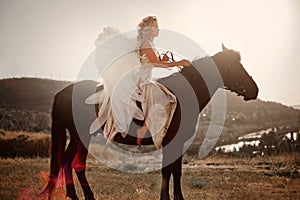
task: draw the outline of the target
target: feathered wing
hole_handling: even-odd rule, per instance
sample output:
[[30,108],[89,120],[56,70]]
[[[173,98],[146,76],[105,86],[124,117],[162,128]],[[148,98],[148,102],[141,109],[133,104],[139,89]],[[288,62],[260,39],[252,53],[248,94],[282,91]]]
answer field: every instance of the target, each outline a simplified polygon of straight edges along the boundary
[[[90,128],[90,133],[96,132],[99,128],[105,124],[104,133],[111,134],[109,137],[113,137],[115,133],[119,132],[123,133],[128,131],[131,120],[134,118],[142,120],[143,119],[143,115],[141,111],[136,105],[136,100],[141,101],[138,85],[138,80],[135,75],[137,70],[140,66],[140,58],[136,48],[137,46],[136,39],[125,34],[100,34],[97,40],[98,45],[96,50],[95,65],[98,66],[101,73],[101,78],[103,82],[104,89],[86,99],[86,103],[90,104],[94,104],[96,103],[101,105],[99,110],[98,117],[92,124]],[[109,35],[110,39],[103,39],[105,35]],[[98,41],[104,41],[101,43]]]
[[[107,55],[111,53],[113,49],[114,48],[110,48],[106,47],[109,45],[105,45],[105,41],[111,39],[116,36],[121,34],[121,32],[118,28],[107,26],[109,27],[104,27],[103,30],[98,36],[94,43],[96,47],[94,54],[94,63],[95,67],[99,70],[100,74],[99,81],[100,81],[99,85],[103,85],[103,80],[102,75],[103,77],[103,72],[105,69],[105,65],[109,64],[110,61],[111,63],[111,57],[110,59]],[[105,97],[103,90],[100,91],[88,97],[85,102],[87,104],[100,104],[104,101]]]
[[97,46],[101,45],[104,41],[110,39],[110,38],[115,36],[122,33],[121,32],[118,28],[117,30],[117,28],[108,26],[108,27],[103,28],[103,32],[102,32],[97,36],[99,37],[95,40],[94,44]]
[[138,76],[136,76],[137,70],[139,70],[140,64],[139,60],[139,56],[136,52],[132,52],[119,58],[114,64],[118,66],[123,68],[121,73],[115,73],[120,76],[114,85],[112,90],[111,97],[112,115],[114,119],[116,127],[118,128],[119,132],[123,132],[127,133],[128,131],[131,120],[134,118],[141,120],[143,120],[143,114],[136,104],[136,101],[141,101],[140,92],[138,86]]

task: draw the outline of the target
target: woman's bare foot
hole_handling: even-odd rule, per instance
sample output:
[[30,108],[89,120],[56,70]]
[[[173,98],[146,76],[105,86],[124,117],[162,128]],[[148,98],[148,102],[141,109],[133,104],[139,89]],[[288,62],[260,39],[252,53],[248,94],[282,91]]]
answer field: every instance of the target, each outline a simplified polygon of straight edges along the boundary
[[137,130],[137,143],[140,147],[141,145],[141,143],[147,132],[148,128],[145,126],[142,127],[138,129]]

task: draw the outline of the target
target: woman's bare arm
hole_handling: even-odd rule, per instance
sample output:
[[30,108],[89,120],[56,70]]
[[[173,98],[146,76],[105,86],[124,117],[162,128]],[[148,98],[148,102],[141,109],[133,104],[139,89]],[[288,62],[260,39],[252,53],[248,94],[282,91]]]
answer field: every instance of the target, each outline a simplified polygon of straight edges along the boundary
[[186,67],[190,66],[191,63],[187,60],[183,60],[176,62],[178,61],[170,62],[164,61],[160,61],[154,51],[150,42],[146,41],[141,45],[140,50],[140,54],[142,55],[146,54],[150,62],[150,63],[154,64],[155,67],[170,68],[168,67],[182,66]]

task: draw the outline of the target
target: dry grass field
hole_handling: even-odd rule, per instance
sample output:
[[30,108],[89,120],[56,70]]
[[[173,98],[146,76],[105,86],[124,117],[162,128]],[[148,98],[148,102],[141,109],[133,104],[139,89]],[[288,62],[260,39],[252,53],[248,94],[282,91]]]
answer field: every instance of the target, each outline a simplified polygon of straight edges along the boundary
[[[188,158],[184,158],[182,184],[185,199],[285,199],[300,199],[300,180],[298,168],[299,155],[288,155],[284,156],[255,159],[228,159],[215,157],[207,158],[203,160]],[[159,195],[161,182],[161,175],[159,171],[152,172],[144,174],[137,174],[127,173],[111,169],[89,157],[87,169],[87,176],[97,199],[136,199],[140,200],[159,199]],[[19,158],[15,159],[0,159],[0,199],[6,200],[15,199],[37,199],[36,195],[41,189],[45,185],[49,169],[50,158],[40,158],[28,159]],[[57,199],[64,199],[64,188],[58,188],[55,194]],[[77,180],[76,182],[77,192],[80,198],[83,199],[83,195]]]
[[5,158],[11,158],[22,157],[26,158],[39,157],[49,157],[50,153],[49,151],[50,147],[51,139],[50,135],[45,133],[34,133],[22,131],[11,131],[7,132],[3,131],[0,130],[0,157]]
[[[271,156],[256,158],[231,158],[212,155],[200,160],[198,157],[184,156],[183,163],[182,189],[185,199],[206,199],[204,200],[225,199],[300,199],[300,154],[294,153],[277,156]],[[46,134],[40,133],[35,134],[24,132],[7,132],[0,135],[1,146],[0,171],[0,200],[25,200],[40,199],[36,196],[46,184],[49,171],[49,165],[50,161],[49,154],[50,136]],[[96,198],[97,199],[140,200],[159,199],[161,183],[161,173],[158,171],[140,174],[128,173],[109,168],[95,159],[92,155],[88,156],[86,174]],[[55,199],[65,199],[65,187],[58,187],[55,193]],[[83,195],[75,174],[74,174],[78,196],[83,199]],[[37,152],[43,152],[42,156]],[[172,189],[172,178],[171,180],[171,191]],[[9,155],[5,157],[2,155]]]

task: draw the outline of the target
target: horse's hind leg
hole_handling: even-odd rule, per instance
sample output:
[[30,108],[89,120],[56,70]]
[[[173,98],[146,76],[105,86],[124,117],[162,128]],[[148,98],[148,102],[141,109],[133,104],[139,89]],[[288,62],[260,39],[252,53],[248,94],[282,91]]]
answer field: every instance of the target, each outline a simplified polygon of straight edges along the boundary
[[76,194],[73,178],[72,171],[72,163],[74,159],[76,153],[78,141],[78,139],[77,137],[73,137],[73,139],[71,135],[71,139],[64,156],[63,168],[65,177],[66,187],[67,195],[65,195],[73,200],[79,200],[79,199]]
[[74,168],[79,181],[84,193],[85,199],[88,200],[95,200],[94,195],[89,185],[85,174],[86,164],[86,160],[88,152],[87,148],[85,147],[81,141],[78,144],[77,148],[77,152],[74,161]]

